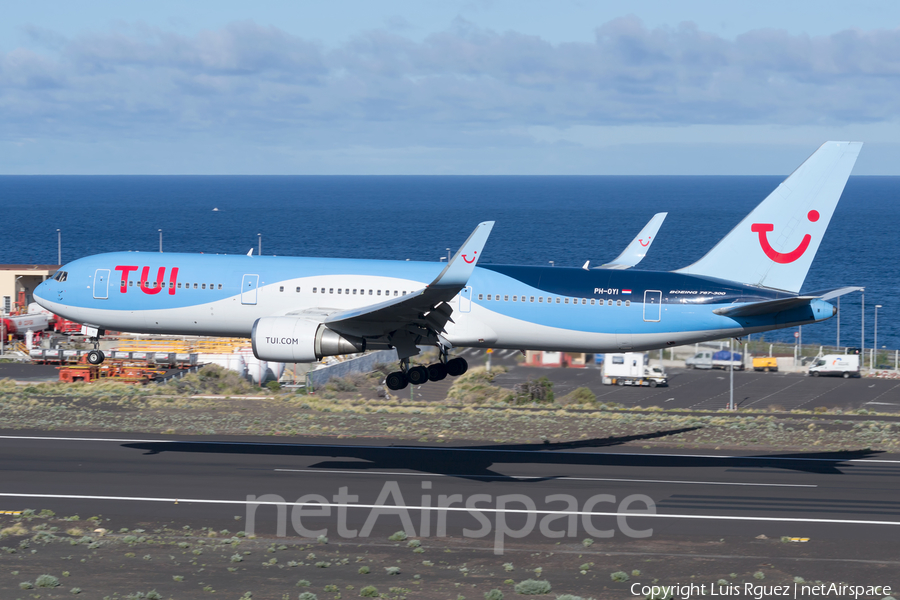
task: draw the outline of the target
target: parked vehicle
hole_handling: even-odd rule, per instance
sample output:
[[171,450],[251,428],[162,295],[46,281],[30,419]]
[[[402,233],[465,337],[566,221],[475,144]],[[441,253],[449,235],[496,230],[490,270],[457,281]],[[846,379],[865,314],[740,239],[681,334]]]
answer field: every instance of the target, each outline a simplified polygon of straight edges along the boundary
[[809,368],[808,374],[813,377],[820,376],[840,376],[845,378],[854,377],[860,377],[860,364],[859,355],[824,355],[816,360]]
[[685,364],[688,369],[727,369],[731,366],[736,370],[743,370],[744,366],[742,360],[742,354],[735,352],[733,353],[727,350],[723,350],[716,352],[709,350],[702,350],[690,358],[686,359]]
[[777,357],[754,357],[752,360],[752,366],[754,371],[777,372],[778,370],[777,361]]
[[660,367],[649,365],[649,355],[645,353],[609,353],[604,355],[602,383],[609,385],[623,385],[656,387],[662,385],[667,385],[667,378],[665,373]]

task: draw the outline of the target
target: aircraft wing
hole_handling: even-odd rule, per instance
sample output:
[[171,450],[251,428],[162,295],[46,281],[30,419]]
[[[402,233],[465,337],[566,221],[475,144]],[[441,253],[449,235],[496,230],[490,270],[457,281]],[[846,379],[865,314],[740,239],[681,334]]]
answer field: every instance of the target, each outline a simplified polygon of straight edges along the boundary
[[434,281],[423,288],[400,297],[364,307],[331,313],[326,316],[324,323],[330,328],[350,335],[365,336],[386,335],[401,329],[426,334],[430,331],[438,334],[443,332],[453,310],[448,303],[465,287],[475,267],[494,224],[490,221],[479,224]]
[[667,215],[666,211],[654,215],[651,219],[625,249],[618,257],[609,263],[600,266],[595,268],[620,270],[630,268],[638,264],[646,255],[656,235]]

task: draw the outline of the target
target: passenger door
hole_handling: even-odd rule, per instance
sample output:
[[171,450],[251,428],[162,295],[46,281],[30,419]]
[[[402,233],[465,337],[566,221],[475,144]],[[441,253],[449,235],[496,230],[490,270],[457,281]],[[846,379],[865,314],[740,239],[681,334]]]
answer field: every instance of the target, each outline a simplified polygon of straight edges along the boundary
[[241,303],[245,305],[257,305],[257,300],[259,278],[259,274],[244,274],[242,282]]
[[661,321],[661,291],[651,290],[647,290],[644,294],[644,321],[657,322]]
[[93,299],[108,299],[108,293],[110,270],[108,269],[96,269],[93,284]]

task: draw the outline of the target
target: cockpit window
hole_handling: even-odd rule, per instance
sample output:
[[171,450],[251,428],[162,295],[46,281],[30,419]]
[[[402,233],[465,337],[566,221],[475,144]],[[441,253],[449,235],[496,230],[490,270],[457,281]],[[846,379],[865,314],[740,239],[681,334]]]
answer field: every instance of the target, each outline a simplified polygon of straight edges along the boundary
[[54,275],[53,279],[59,282],[65,282],[67,279],[67,272],[63,271],[59,271]]

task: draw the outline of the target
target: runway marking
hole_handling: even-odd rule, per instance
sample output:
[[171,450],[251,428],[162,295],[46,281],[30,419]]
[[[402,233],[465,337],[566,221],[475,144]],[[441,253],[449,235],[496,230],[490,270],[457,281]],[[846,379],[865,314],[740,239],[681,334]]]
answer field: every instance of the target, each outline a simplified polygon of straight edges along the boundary
[[817,484],[790,484],[768,483],[726,482],[675,480],[634,479],[620,478],[603,478],[564,476],[530,476],[508,475],[481,475],[459,474],[436,474],[416,472],[355,471],[341,470],[297,469],[286,469],[276,468],[275,472],[317,473],[336,474],[353,474],[376,475],[430,477],[460,477],[484,479],[503,479],[536,480],[540,479],[557,481],[561,480],[576,481],[594,481],[640,483],[684,484],[738,486],[769,487],[787,487],[818,488]]
[[[455,452],[531,454],[546,454],[553,449],[551,444],[549,449],[531,450],[505,449],[501,447],[492,448],[414,446],[382,446],[327,444],[308,444],[236,441],[213,441],[154,439],[100,438],[84,438],[37,436],[18,436],[0,435],[0,439],[51,441],[86,441],[120,443],[152,443],[175,444],[269,446],[282,447],[289,446],[301,448],[333,448],[379,450],[401,450]],[[805,458],[801,457],[722,455],[654,453],[620,453],[559,451],[557,454],[583,455],[600,457],[607,456],[657,457],[668,458],[698,458],[728,460],[748,460],[806,462],[858,463],[873,463],[900,464],[900,460],[874,459]]]
[[355,503],[332,503],[273,501],[145,497],[81,495],[10,493],[0,493],[0,497],[55,499],[173,503],[185,504],[242,505],[308,506],[315,507],[385,509],[396,509],[480,513],[508,513],[597,516],[643,518],[764,522],[777,522],[900,526],[900,521],[801,518],[795,517],[760,517],[752,516],[685,514],[629,512],[606,512],[524,509],[503,509],[484,507],[443,507],[411,505],[363,504]]

